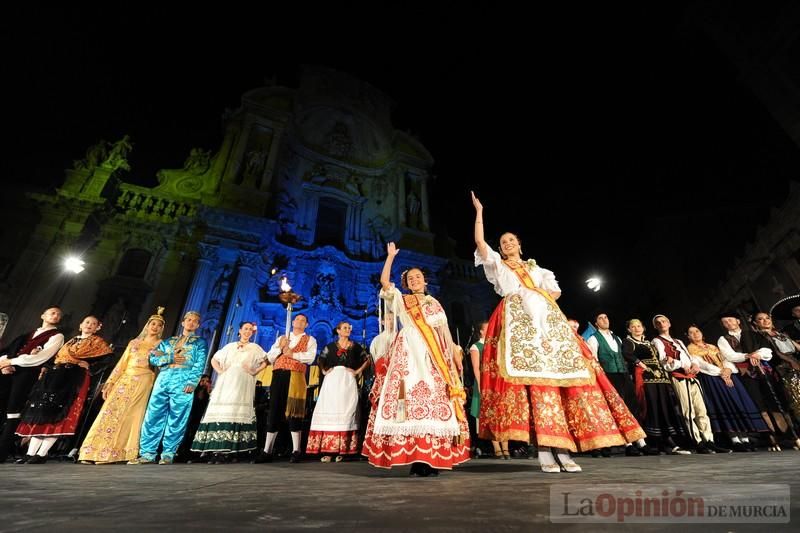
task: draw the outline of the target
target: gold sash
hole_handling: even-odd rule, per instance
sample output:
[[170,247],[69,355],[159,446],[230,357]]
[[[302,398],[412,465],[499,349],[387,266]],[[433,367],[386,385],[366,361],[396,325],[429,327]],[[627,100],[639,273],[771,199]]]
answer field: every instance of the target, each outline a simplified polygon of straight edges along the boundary
[[526,288],[537,292],[547,299],[552,304],[557,306],[556,302],[548,292],[536,286],[531,278],[527,268],[515,262],[506,261],[503,262],[516,274],[520,281]]
[[466,420],[463,404],[466,398],[466,394],[461,384],[456,382],[451,373],[446,359],[432,327],[426,322],[417,295],[403,295],[404,305],[415,326],[422,336],[431,354],[434,365],[447,385],[449,396],[453,402],[457,418],[460,422]]

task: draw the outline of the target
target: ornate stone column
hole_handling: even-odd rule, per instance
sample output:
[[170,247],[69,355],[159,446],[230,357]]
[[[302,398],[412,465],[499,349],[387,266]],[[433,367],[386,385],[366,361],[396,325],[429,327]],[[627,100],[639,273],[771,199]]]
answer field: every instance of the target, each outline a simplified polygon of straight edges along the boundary
[[179,319],[180,320],[186,312],[191,310],[201,312],[204,310],[208,293],[208,288],[211,280],[210,278],[213,265],[218,259],[218,250],[216,246],[203,243],[199,243],[198,246],[200,256],[197,261],[197,265],[184,310]]
[[247,310],[251,308],[251,298],[255,283],[255,270],[260,261],[260,257],[257,253],[241,251],[237,267],[236,281],[225,318],[224,327],[221,336],[219,346],[235,341],[237,337],[239,323],[243,320],[254,320],[256,316],[248,316]]
[[406,204],[406,192],[405,181],[406,179],[405,172],[401,171],[396,174],[398,181],[397,185],[398,197],[397,211],[398,221],[398,226],[403,227],[407,227]]
[[420,178],[421,207],[420,211],[421,221],[421,231],[430,231],[430,214],[428,194],[428,179],[424,178]]

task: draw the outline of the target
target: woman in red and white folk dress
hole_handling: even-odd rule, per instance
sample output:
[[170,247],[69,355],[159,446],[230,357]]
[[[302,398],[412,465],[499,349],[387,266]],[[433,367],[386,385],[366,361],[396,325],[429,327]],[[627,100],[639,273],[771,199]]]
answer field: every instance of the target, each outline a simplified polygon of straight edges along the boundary
[[[504,233],[500,239],[501,256],[485,243],[483,225],[483,206],[473,193],[472,200],[476,213],[474,232],[476,245],[475,264],[483,267],[486,276],[502,299],[490,319],[483,354],[481,382],[480,437],[495,440],[521,440],[530,443],[531,433],[535,433],[540,465],[543,472],[582,471],[568,453],[624,444],[643,436],[633,417],[629,434],[620,429],[606,397],[597,382],[596,375],[575,335],[555,301],[562,293],[553,273],[538,266],[534,260],[523,260],[519,239],[514,233]],[[561,464],[556,463],[554,452]]]
[[369,363],[368,355],[364,347],[350,339],[352,325],[346,322],[340,322],[336,328],[338,340],[325,346],[317,360],[324,378],[312,417],[306,452],[308,454],[323,454],[321,462],[330,462],[333,455],[337,463],[346,455],[358,454],[358,423],[357,414],[359,394],[357,380]]
[[445,314],[441,304],[433,297],[425,294],[426,284],[423,272],[418,268],[412,268],[403,273],[402,284],[412,292],[403,296],[390,281],[392,264],[399,251],[391,241],[387,246],[388,255],[381,276],[381,297],[386,301],[387,307],[403,325],[386,356],[386,375],[380,388],[380,395],[376,406],[371,415],[362,452],[373,466],[385,468],[413,463],[411,473],[419,476],[436,475],[439,469],[447,469],[469,460],[468,430],[464,407],[465,395],[460,376],[462,362],[449,331]]

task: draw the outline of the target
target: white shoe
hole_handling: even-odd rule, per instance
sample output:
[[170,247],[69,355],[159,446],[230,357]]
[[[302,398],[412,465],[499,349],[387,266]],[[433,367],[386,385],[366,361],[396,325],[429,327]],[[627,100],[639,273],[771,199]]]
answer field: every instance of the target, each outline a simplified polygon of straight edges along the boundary
[[563,462],[562,467],[564,471],[574,473],[578,472],[582,472],[582,468],[576,463],[573,461]]
[[691,451],[682,449],[678,446],[676,446],[671,450],[670,454],[675,455],[691,455]]
[[540,463],[540,467],[542,471],[542,472],[549,473],[560,473],[561,469],[558,464],[554,463]]

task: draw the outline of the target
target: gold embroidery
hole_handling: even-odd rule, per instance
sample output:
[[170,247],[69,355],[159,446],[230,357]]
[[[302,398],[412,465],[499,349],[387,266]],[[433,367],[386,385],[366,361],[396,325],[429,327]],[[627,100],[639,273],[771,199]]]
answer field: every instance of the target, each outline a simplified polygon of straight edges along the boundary
[[[506,298],[507,314],[508,320],[504,320],[503,326],[497,339],[498,369],[502,378],[511,383],[568,386],[593,384],[595,379],[593,373],[587,371],[587,365],[574,336],[560,310],[547,300],[547,322],[549,331],[547,336],[535,327],[533,321],[523,308],[522,297],[518,294],[514,294]],[[510,376],[508,366],[513,373],[579,375],[576,377],[560,378],[525,376]],[[511,350],[510,360],[506,361],[505,334],[510,334],[509,346]],[[507,323],[511,324],[509,333],[506,327]],[[487,339],[488,343],[496,339]]]

